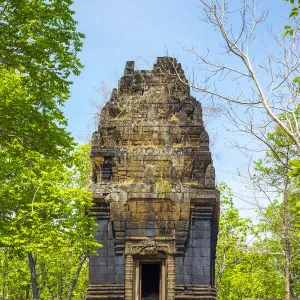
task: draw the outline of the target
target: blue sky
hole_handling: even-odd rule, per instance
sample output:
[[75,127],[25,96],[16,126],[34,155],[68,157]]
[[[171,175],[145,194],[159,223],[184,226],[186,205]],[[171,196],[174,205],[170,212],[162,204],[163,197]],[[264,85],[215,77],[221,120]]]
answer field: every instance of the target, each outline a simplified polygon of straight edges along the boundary
[[[78,29],[86,35],[83,50],[79,56],[85,67],[79,77],[72,78],[74,82],[71,92],[71,98],[66,104],[64,110],[66,116],[69,120],[68,128],[78,141],[82,141],[90,136],[94,128],[91,125],[92,113],[95,113],[95,107],[91,102],[103,103],[103,99],[97,90],[103,82],[111,88],[117,87],[117,79],[122,75],[126,60],[136,60],[141,63],[140,56],[152,64],[158,56],[164,56],[167,48],[170,55],[176,56],[188,73],[195,66],[194,57],[182,50],[178,42],[187,46],[197,45],[197,49],[201,52],[208,48],[213,56],[218,56],[220,49],[220,38],[209,25],[201,21],[201,11],[198,0],[110,0],[75,0],[73,7],[76,13],[75,18],[79,22]],[[237,183],[234,174],[235,167],[245,163],[245,159],[237,150],[228,148],[228,143],[235,138],[248,140],[246,137],[230,135],[224,128],[225,119],[221,117],[211,121],[208,128],[212,135],[216,133],[217,137],[214,151],[218,158],[214,162],[216,169],[218,182],[225,180],[237,192],[242,193],[242,186]],[[287,17],[290,9],[289,5],[280,0],[263,0],[262,5],[269,11],[268,22],[275,24],[276,28],[283,31],[283,26],[288,23]],[[264,49],[259,47],[254,49],[256,58],[260,56]],[[263,31],[259,34],[268,42],[268,35]],[[241,208],[247,208],[245,203],[239,202]],[[196,95],[197,99],[201,99],[202,95]],[[230,87],[226,87],[230,92]],[[248,214],[246,209],[244,214]]]

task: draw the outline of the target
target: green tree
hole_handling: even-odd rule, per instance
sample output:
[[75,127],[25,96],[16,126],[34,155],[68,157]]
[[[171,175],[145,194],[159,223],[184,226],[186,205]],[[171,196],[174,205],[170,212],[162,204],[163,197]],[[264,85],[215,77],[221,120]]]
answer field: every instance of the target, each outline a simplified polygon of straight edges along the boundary
[[[56,249],[41,249],[38,253],[34,253],[36,265],[36,272],[40,299],[73,299],[84,299],[86,295],[88,280],[88,261],[85,254],[76,249],[71,244],[67,247],[61,247],[57,245]],[[11,248],[0,248],[0,295],[1,299],[33,299],[31,291],[31,281],[27,258],[25,254],[15,251]],[[76,279],[76,285],[72,284]],[[67,296],[72,293],[72,296]]]
[[218,295],[219,299],[225,299],[227,294],[229,298],[232,291],[232,273],[236,267],[244,257],[244,251],[247,246],[247,238],[250,234],[252,230],[252,225],[249,219],[240,218],[238,209],[234,207],[233,200],[233,196],[230,188],[226,184],[222,183],[219,187],[221,194],[221,206],[217,249],[216,262],[216,287],[218,291]]
[[274,263],[273,256],[268,252],[262,251],[257,239],[260,233],[257,227],[250,219],[241,217],[238,210],[233,203],[233,195],[230,188],[223,183],[220,185],[221,197],[221,209],[216,260],[216,286],[218,290],[218,299],[234,300],[238,300],[246,298],[266,298],[281,297],[284,293],[284,281],[281,272],[274,268]]
[[66,120],[62,113],[60,108],[68,98],[71,82],[69,78],[70,74],[79,75],[81,66],[77,54],[81,50],[83,34],[77,32],[76,27],[77,22],[73,19],[74,11],[70,10],[73,0],[55,0],[51,1],[41,0],[13,0],[13,1],[0,1],[0,97],[1,101],[0,112],[0,141],[1,147],[6,147],[12,152],[16,143],[21,144],[25,150],[33,150],[44,154],[61,156],[64,149],[69,151],[72,144],[72,139],[65,129]]
[[[86,268],[86,259],[88,251],[98,246],[93,239],[91,228],[94,222],[85,215],[91,204],[91,196],[86,187],[86,175],[88,162],[86,148],[79,147],[74,153],[70,154],[75,145],[71,136],[66,130],[67,119],[62,114],[61,108],[69,97],[71,82],[70,75],[79,75],[82,66],[77,56],[81,50],[83,34],[76,30],[77,22],[73,19],[74,11],[71,10],[72,0],[14,0],[0,2],[0,121],[0,207],[0,240],[1,251],[0,258],[3,275],[1,283],[3,297],[19,299],[23,297],[38,299],[51,297],[56,287],[58,298],[70,298],[73,292],[77,293],[76,284],[80,270]],[[68,249],[69,255],[63,267],[51,266],[64,258],[67,252],[63,249]],[[17,273],[22,277],[18,284],[15,279],[19,279]],[[68,276],[65,271],[72,270]]]
[[[23,261],[27,256],[30,275],[30,280],[32,288],[32,295],[33,299],[47,298],[45,290],[52,286],[54,277],[55,286],[59,285],[58,279],[69,283],[65,286],[61,286],[61,293],[66,300],[66,290],[71,295],[76,285],[77,280],[74,274],[66,276],[66,272],[75,268],[80,271],[83,264],[86,260],[88,253],[100,245],[95,242],[93,235],[93,219],[88,216],[89,208],[92,204],[91,193],[86,189],[88,182],[86,175],[90,175],[91,169],[89,158],[90,144],[78,148],[68,160],[49,158],[35,152],[27,151],[25,156],[11,160],[8,151],[0,151],[1,159],[4,163],[5,169],[0,172],[0,199],[5,199],[1,210],[2,216],[0,220],[0,236],[1,246],[4,252],[16,255]],[[65,263],[70,264],[70,259],[75,265],[69,266],[62,272],[62,268],[49,268],[49,264],[64,258],[68,252],[71,258]],[[23,284],[27,287],[28,281],[23,280]],[[4,264],[4,274],[7,269]],[[4,281],[3,285],[8,286]],[[11,175],[6,177],[7,173]]]
[[[280,281],[278,282],[277,287],[279,292],[278,297],[282,297],[285,295],[286,300],[288,296],[291,299],[297,299],[300,292],[300,280],[299,276],[300,268],[300,256],[298,252],[298,247],[300,240],[296,226],[299,221],[295,207],[296,201],[299,201],[299,196],[295,195],[289,195],[289,201],[290,209],[288,218],[285,215],[285,205],[283,201],[275,200],[264,210],[259,213],[260,217],[259,230],[260,234],[255,244],[256,249],[262,253],[264,253],[268,260],[270,267],[279,274]],[[289,218],[288,231],[285,222]]]
[[290,178],[287,174],[289,170],[289,161],[299,157],[298,150],[291,139],[287,137],[284,131],[278,125],[273,132],[268,134],[268,142],[272,151],[268,151],[265,158],[258,160],[255,164],[256,173],[252,178],[254,186],[257,190],[263,193],[268,199],[270,203],[266,211],[260,211],[264,226],[264,232],[273,234],[271,236],[274,242],[277,241],[277,249],[276,253],[280,253],[284,260],[282,271],[285,279],[285,299],[291,299],[291,291],[295,293],[292,284],[292,267],[294,259],[299,259],[296,255],[295,247],[299,243],[299,239],[294,235],[296,223],[300,221],[295,212],[295,203],[298,193],[296,189],[296,182]]
[[[294,35],[294,31],[300,29],[299,24],[299,20],[300,0],[296,1],[292,0],[285,0],[286,2],[290,2],[292,5],[297,4],[291,10],[291,12],[289,16],[289,18],[296,19],[296,24],[295,26],[287,25],[285,26],[285,30],[283,34],[283,38],[287,35],[292,36]],[[290,161],[290,165],[295,168],[287,174],[290,176],[295,177],[300,177],[300,160],[292,160],[294,161]],[[299,128],[299,123],[300,109],[300,104],[298,104],[295,115],[297,118],[296,124],[294,125],[298,125],[298,126],[294,126],[296,129]],[[300,89],[300,76],[295,76],[294,80],[298,85],[298,89]],[[300,185],[300,180],[299,183]]]

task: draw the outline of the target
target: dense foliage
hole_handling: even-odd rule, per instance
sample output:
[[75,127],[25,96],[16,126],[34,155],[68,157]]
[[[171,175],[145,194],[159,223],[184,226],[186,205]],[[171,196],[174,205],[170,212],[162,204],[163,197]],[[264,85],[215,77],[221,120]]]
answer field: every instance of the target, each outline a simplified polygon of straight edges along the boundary
[[217,271],[219,299],[272,298],[297,299],[300,293],[300,254],[297,249],[300,242],[298,226],[300,222],[300,216],[297,210],[297,204],[300,199],[298,187],[298,178],[294,179],[288,176],[289,164],[299,157],[298,148],[278,125],[273,132],[268,133],[268,142],[271,150],[262,158],[256,161],[254,165],[254,172],[251,176],[251,184],[256,197],[260,199],[256,204],[259,221],[255,223],[250,220],[240,217],[239,212],[233,205],[233,196],[230,189],[224,184],[220,185],[221,193],[221,208],[220,229],[217,256]]
[[[92,204],[92,199],[90,193],[86,188],[87,184],[85,176],[89,173],[90,164],[89,159],[89,144],[78,148],[68,160],[68,164],[58,159],[46,158],[37,153],[29,151],[19,159],[12,159],[6,151],[1,152],[1,160],[5,162],[0,174],[1,187],[0,192],[1,205],[0,232],[0,270],[1,274],[0,289],[4,299],[20,299],[26,295],[30,298],[37,298],[32,296],[30,285],[35,284],[39,296],[43,299],[61,298],[66,299],[79,264],[83,260],[83,269],[87,270],[85,262],[89,252],[98,246],[94,240],[92,228],[94,219],[89,218],[87,214],[89,208]],[[86,288],[86,277],[80,277],[79,284],[76,284],[77,295],[83,296]]]
[[76,30],[77,23],[73,17],[74,13],[71,9],[72,0],[14,0],[0,2],[0,124],[0,251],[0,299],[67,299],[84,297],[86,285],[87,254],[98,246],[94,240],[92,230],[93,220],[87,216],[92,199],[87,187],[90,173],[89,146],[76,147],[73,139],[66,129],[67,122],[60,108],[69,97],[69,91],[72,83],[69,78],[71,74],[78,75],[82,66],[76,54],[81,51],[83,34]]
[[[217,250],[216,273],[216,285],[218,289],[218,299],[227,300],[238,300],[247,298],[254,299],[276,298],[281,299],[285,299],[285,268],[284,243],[280,233],[282,229],[282,224],[280,224],[280,218],[275,218],[279,213],[283,216],[283,204],[277,201],[270,205],[259,213],[259,223],[254,223],[250,219],[241,217],[238,210],[233,203],[233,195],[230,188],[222,183],[220,187],[221,193],[221,208],[220,229]],[[292,253],[293,258],[291,266],[291,290],[295,300],[300,293],[300,283],[299,279],[300,269],[300,257],[297,251],[300,242],[300,238],[295,227],[295,218],[294,222],[291,226]],[[295,199],[291,198],[291,204],[293,204]],[[295,214],[295,210],[291,210],[291,214]]]
[[70,8],[72,0],[54,0],[50,1],[42,0],[13,0],[13,1],[0,1],[0,95],[1,99],[0,116],[0,137],[1,146],[13,151],[16,143],[21,144],[25,150],[32,150],[47,155],[54,155],[61,156],[63,151],[68,151],[72,145],[72,139],[64,128],[66,120],[60,109],[69,96],[69,89],[72,82],[68,79],[70,74],[78,75],[82,66],[76,54],[81,50],[83,34],[76,31],[76,22],[73,18],[74,13]]

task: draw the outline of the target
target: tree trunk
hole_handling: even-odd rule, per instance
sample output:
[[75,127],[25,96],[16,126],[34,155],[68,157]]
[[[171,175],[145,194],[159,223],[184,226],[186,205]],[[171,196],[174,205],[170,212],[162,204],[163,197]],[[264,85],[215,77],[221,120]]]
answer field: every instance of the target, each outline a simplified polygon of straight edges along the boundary
[[285,298],[286,300],[290,300],[291,299],[291,295],[290,293],[291,289],[290,285],[291,281],[291,274],[290,270],[291,260],[291,245],[289,227],[289,213],[288,184],[288,180],[287,176],[285,180],[284,201],[284,248],[285,268]]
[[291,285],[291,294],[294,300],[297,300],[298,298],[293,287]]
[[62,300],[62,293],[63,287],[62,280],[61,278],[58,282],[57,287],[57,296],[58,300]]
[[291,291],[290,284],[290,243],[289,238],[285,238],[285,298],[286,300],[290,300],[290,289]]
[[4,261],[4,268],[3,279],[2,294],[2,299],[5,299],[5,293],[7,281],[8,273],[8,269],[7,256],[5,250],[4,252],[4,256],[5,254]]
[[30,300],[29,296],[30,298],[30,284],[28,284],[27,286],[26,284],[25,298],[26,300]]
[[28,260],[30,271],[31,281],[32,289],[33,299],[35,300],[39,300],[39,292],[37,280],[36,275],[36,262],[32,254],[32,252],[28,252]]
[[76,285],[82,268],[83,264],[87,258],[87,256],[83,256],[81,259],[74,277],[69,291],[66,299],[69,300],[71,300],[73,291],[74,291]]

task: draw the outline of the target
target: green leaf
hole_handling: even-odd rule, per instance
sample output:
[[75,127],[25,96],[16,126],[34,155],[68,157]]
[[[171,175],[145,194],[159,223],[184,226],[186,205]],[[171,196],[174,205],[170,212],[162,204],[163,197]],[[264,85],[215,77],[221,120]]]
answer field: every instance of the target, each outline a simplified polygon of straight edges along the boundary
[[299,167],[300,169],[300,160],[289,160],[289,165],[296,167]]
[[297,11],[293,11],[289,16],[289,18],[292,18],[298,15],[298,9]]
[[292,170],[287,173],[287,175],[292,177],[296,177],[300,176],[300,168],[296,168]]

